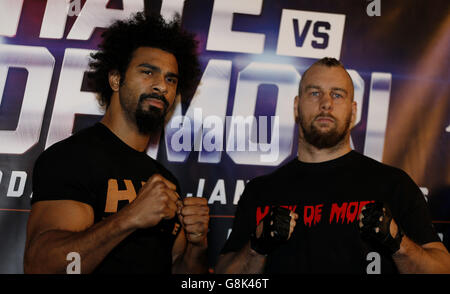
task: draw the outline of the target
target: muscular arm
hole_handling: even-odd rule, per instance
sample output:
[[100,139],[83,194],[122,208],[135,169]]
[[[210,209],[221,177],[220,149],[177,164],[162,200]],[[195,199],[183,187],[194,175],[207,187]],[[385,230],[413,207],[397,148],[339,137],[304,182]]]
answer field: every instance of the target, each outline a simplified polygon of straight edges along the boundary
[[[433,241],[420,246],[414,242],[405,234],[402,238],[400,243],[394,239],[398,234],[399,228],[388,207],[384,204],[380,202],[367,204],[361,211],[359,225],[361,232],[363,238],[368,238],[377,242],[383,245],[392,253],[392,257],[400,273],[450,273],[450,255],[442,243]],[[415,211],[414,216],[420,215],[424,216],[422,221],[426,224],[430,222],[425,210],[420,213],[420,206],[416,213]],[[423,227],[421,223],[416,223],[415,227]],[[431,225],[424,227],[430,230]],[[434,233],[428,232],[429,236]]]
[[250,248],[250,241],[239,251],[235,252],[229,252],[220,256],[215,269],[216,273],[221,274],[258,274],[263,273],[264,268],[266,260],[266,256],[259,254]]
[[397,252],[393,254],[393,259],[400,273],[410,274],[415,273],[450,273],[450,255],[443,244],[439,242],[432,242],[420,246],[413,242],[408,237],[404,236],[402,240],[400,248]]
[[[247,242],[242,249],[236,252],[231,252],[221,255],[216,266],[216,273],[245,274],[254,274],[263,273],[267,257],[266,256],[255,251],[251,246],[251,242]],[[290,238],[296,225],[296,221],[298,218],[298,214],[290,211],[289,216],[290,220],[286,228],[287,236],[286,241]],[[260,222],[256,229],[256,237],[260,238],[263,233],[264,227],[264,222]],[[270,234],[273,234],[272,229],[275,229],[280,235],[282,227],[287,224],[277,226],[269,227],[267,229]],[[268,223],[280,224],[280,217],[269,218]],[[278,215],[275,212],[273,216]],[[280,244],[279,242],[276,246]]]
[[24,261],[24,273],[65,273],[68,262],[65,257],[71,252],[79,252],[81,259],[81,273],[91,273],[95,268],[114,247],[134,230],[125,217],[125,213],[114,215],[94,225],[92,208],[86,204],[70,200],[59,200],[55,201],[46,201],[38,202],[33,205],[28,224]]
[[79,252],[81,259],[81,273],[91,273],[95,268],[115,246],[136,229],[155,226],[163,219],[172,219],[177,211],[176,202],[178,197],[175,191],[176,186],[159,175],[153,175],[141,189],[135,200],[126,206],[117,213],[93,225],[94,215],[92,208],[88,205],[80,202],[69,200],[43,201],[33,204],[28,224],[24,260],[24,273],[64,273],[67,265],[66,257],[69,252]]

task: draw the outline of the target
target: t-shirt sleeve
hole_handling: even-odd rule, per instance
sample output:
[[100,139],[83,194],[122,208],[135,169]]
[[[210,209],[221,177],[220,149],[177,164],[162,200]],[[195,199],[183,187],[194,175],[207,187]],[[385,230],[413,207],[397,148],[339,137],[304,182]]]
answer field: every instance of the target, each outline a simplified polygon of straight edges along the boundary
[[428,205],[420,189],[406,173],[402,172],[402,176],[395,191],[398,207],[401,212],[398,222],[403,230],[406,236],[417,244],[422,245],[431,242],[439,242],[440,240],[433,226]]
[[89,179],[89,169],[82,158],[79,158],[80,154],[73,152],[63,152],[56,148],[50,147],[39,156],[34,165],[32,179],[32,186],[33,194],[31,200],[31,204],[41,201],[50,200],[72,200],[82,202],[94,206],[94,197],[92,196],[88,187]]
[[254,204],[255,194],[254,184],[251,180],[246,186],[243,193],[240,198],[235,215],[234,222],[232,227],[232,231],[223,248],[221,254],[233,251],[239,251],[250,240],[250,236],[252,232],[256,229],[256,208]]

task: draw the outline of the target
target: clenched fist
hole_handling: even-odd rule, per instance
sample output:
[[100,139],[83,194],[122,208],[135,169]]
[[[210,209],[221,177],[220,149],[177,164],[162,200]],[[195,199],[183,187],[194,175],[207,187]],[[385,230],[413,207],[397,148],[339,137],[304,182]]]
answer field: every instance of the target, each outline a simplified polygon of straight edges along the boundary
[[159,174],[155,174],[149,178],[147,182],[143,185],[134,201],[124,208],[125,212],[129,214],[135,228],[146,228],[155,226],[163,219],[172,219],[181,206],[181,199],[176,191],[176,185],[166,179]]
[[264,255],[268,254],[285,242],[290,239],[291,236],[296,225],[296,221],[299,215],[286,208],[280,207],[271,207],[268,213],[257,227],[255,233],[251,237],[251,248],[258,253]]
[[403,235],[401,228],[396,223],[393,218],[392,213],[387,204],[377,201],[374,203],[370,203],[363,207],[359,216],[359,227],[362,238],[370,242],[376,242],[381,244],[392,254],[399,250]]
[[206,245],[207,241],[207,236],[209,220],[209,209],[206,198],[189,197],[184,199],[183,200],[182,205],[179,209],[179,218],[182,225],[185,231],[186,237],[188,241],[194,244],[202,245]]

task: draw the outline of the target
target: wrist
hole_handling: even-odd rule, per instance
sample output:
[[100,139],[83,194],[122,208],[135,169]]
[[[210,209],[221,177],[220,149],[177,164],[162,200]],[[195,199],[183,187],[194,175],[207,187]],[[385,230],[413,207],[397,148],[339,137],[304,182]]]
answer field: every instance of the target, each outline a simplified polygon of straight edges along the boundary
[[392,255],[398,254],[402,254],[404,250],[404,248],[402,248],[402,242],[404,239],[404,234],[400,226],[397,226],[397,232],[395,236],[396,237],[391,238],[389,246],[392,252]]
[[[184,233],[186,237],[187,245],[191,245],[193,247],[206,250],[208,247],[207,233],[195,234],[184,231]],[[200,239],[198,238],[201,237]]]
[[259,253],[256,251],[249,245],[248,251],[250,256],[255,257],[267,257],[267,255]]
[[407,255],[408,249],[407,242],[408,244],[407,237],[404,235],[402,235],[402,237],[401,241],[399,245],[399,249],[391,255],[394,257],[404,256]]
[[247,245],[247,250],[248,256],[253,257],[259,257],[257,258],[261,257],[263,258],[267,257],[267,255],[259,253],[259,252],[252,248],[252,245],[250,240]]
[[267,244],[264,244],[262,240],[261,239],[256,237],[256,234],[251,234],[250,238],[249,247],[251,252],[255,254],[253,255],[267,256],[271,250]]
[[198,241],[194,242],[187,240],[188,245],[192,245],[190,246],[197,248],[201,250],[206,250],[208,248],[208,244],[206,238],[204,238],[206,239],[199,242]]
[[207,242],[197,243],[193,243],[188,241],[183,255],[183,259],[185,259],[185,257],[189,257],[189,259],[193,260],[197,260],[198,264],[207,264],[207,248],[208,250]]
[[128,206],[122,209],[114,215],[116,225],[123,231],[132,231],[136,230],[140,228],[139,223],[137,216],[129,211]]

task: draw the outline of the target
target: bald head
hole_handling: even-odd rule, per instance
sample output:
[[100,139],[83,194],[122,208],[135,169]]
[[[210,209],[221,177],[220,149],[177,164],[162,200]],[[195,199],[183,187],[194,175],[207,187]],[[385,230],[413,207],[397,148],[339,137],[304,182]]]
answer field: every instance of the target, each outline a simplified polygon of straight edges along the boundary
[[[350,76],[346,70],[341,62],[334,58],[326,57],[317,61],[310,66],[303,74],[300,81],[299,88],[299,94],[300,98],[307,87],[316,86],[314,82],[319,77],[321,72],[326,71],[326,69],[332,69],[333,74],[336,75],[336,79],[340,79],[340,85],[345,85],[345,89],[344,89],[353,101],[354,89],[352,80]],[[311,73],[314,73],[314,77],[310,77]],[[337,85],[336,86],[338,88],[342,88]]]

